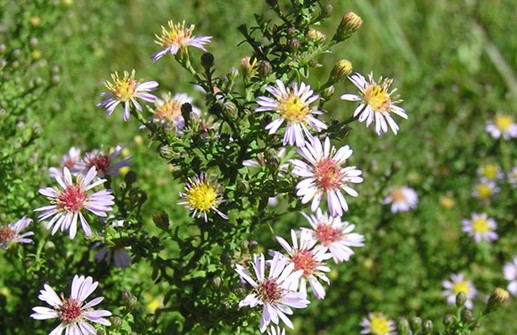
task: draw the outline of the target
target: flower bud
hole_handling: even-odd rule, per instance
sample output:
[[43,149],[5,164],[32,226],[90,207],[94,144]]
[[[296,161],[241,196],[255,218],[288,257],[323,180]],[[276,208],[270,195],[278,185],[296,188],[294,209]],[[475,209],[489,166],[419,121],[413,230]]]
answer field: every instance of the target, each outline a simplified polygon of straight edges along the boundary
[[310,29],[307,34],[307,38],[312,41],[322,41],[326,39],[326,35],[319,31],[314,29]]
[[353,68],[351,62],[345,59],[340,59],[342,60],[338,60],[332,69],[330,74],[330,78],[329,80],[334,83],[342,80],[352,73]]
[[343,16],[341,21],[333,38],[335,41],[339,42],[343,41],[347,39],[356,31],[360,28],[363,22],[362,18],[353,12],[346,12]]
[[210,281],[211,286],[215,289],[220,289],[223,284],[223,279],[219,276],[214,276]]
[[427,320],[424,322],[423,329],[423,333],[426,334],[432,334],[434,326],[432,321],[431,320]]
[[485,314],[487,314],[495,310],[500,306],[509,300],[509,292],[506,290],[498,287],[493,290],[493,291],[490,296],[485,310]]
[[458,308],[463,306],[466,302],[467,301],[467,297],[465,293],[463,292],[459,292],[456,297],[456,305]]
[[181,114],[184,119],[184,127],[187,128],[188,128],[191,117],[192,109],[192,105],[189,103],[183,103],[181,107]]
[[412,332],[418,332],[422,327],[422,322],[421,318],[417,317],[413,317],[410,321],[410,325]]
[[471,323],[474,321],[474,317],[473,316],[472,311],[466,308],[462,308],[461,312],[460,313],[461,320],[465,323]]
[[327,18],[332,16],[333,10],[333,6],[331,4],[327,4],[322,7],[320,16],[323,18]]
[[0,55],[4,54],[6,50],[7,49],[5,44],[4,43],[0,43]]
[[125,180],[126,184],[130,185],[134,183],[136,181],[137,177],[136,173],[132,171],[128,171],[130,172],[127,172],[124,178],[125,178]]
[[255,250],[259,246],[258,242],[254,240],[250,240],[249,243],[249,250],[251,251]]
[[446,314],[444,317],[443,324],[444,324],[446,328],[451,327],[454,323],[455,321],[453,315],[449,314]]
[[273,149],[270,148],[265,151],[264,157],[266,162],[267,167],[272,171],[276,171],[278,168],[280,164],[280,159],[277,154],[277,150]]
[[259,69],[259,75],[264,78],[269,76],[272,72],[272,68],[271,63],[265,60],[264,60],[260,62]]
[[237,79],[238,75],[238,71],[235,67],[231,67],[229,71],[226,76],[228,78],[228,82],[233,82]]
[[296,51],[300,46],[300,42],[297,38],[293,38],[288,40],[288,47],[289,47],[291,51]]
[[408,335],[410,331],[409,323],[406,319],[401,317],[401,318],[398,319],[397,324],[397,331],[398,335]]
[[202,54],[201,59],[201,65],[207,70],[208,70],[213,66],[214,62],[214,56],[210,52],[206,52]]
[[330,86],[324,89],[321,93],[321,98],[324,100],[330,100],[333,95],[335,91],[335,89],[333,85]]
[[96,331],[96,335],[105,335],[105,331],[101,329],[99,329]]
[[112,317],[111,320],[112,327],[117,328],[119,328],[122,324],[122,319],[120,317],[116,316],[114,317]]
[[168,214],[161,210],[157,210],[153,215],[153,221],[157,227],[165,231],[169,230],[169,223],[170,225]]
[[253,77],[256,71],[255,67],[257,59],[253,57],[253,61],[249,56],[242,58],[240,63],[241,67],[241,71],[243,76],[248,79]]

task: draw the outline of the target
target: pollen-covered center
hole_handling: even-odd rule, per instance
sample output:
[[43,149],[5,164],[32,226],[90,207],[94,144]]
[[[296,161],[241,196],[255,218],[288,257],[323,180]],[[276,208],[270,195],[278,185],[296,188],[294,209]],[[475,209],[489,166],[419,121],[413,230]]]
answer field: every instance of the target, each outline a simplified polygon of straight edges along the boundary
[[305,250],[298,250],[291,255],[291,259],[295,266],[294,270],[303,270],[303,277],[307,277],[313,274],[316,266],[316,262],[313,255],[311,251]]
[[479,233],[481,234],[486,233],[490,231],[490,228],[487,220],[483,218],[477,218],[472,220],[472,229],[475,233]]
[[387,91],[386,88],[376,84],[371,84],[365,89],[363,98],[365,103],[369,105],[376,112],[380,112],[389,111],[389,109],[391,102],[390,96]]
[[339,240],[342,236],[342,232],[339,230],[334,228],[330,225],[326,224],[321,224],[320,222],[316,228],[316,236],[319,242],[327,246]]
[[467,281],[459,281],[453,283],[452,291],[454,294],[455,295],[459,294],[461,292],[465,293],[467,296],[469,293],[469,286]]
[[288,122],[295,123],[305,122],[307,116],[310,112],[309,106],[298,97],[291,92],[288,96],[280,100],[278,106],[278,110],[281,116],[287,120]]
[[281,299],[282,295],[282,290],[278,283],[273,279],[269,278],[258,285],[257,289],[258,297],[264,302],[271,304],[273,304],[277,302]]
[[396,203],[402,202],[406,201],[406,197],[404,193],[401,189],[396,189],[391,193],[392,201]]
[[497,166],[493,164],[489,164],[487,165],[482,167],[482,171],[481,172],[482,176],[490,180],[493,180],[497,178],[498,177],[498,173],[499,171]]
[[58,206],[70,212],[79,212],[85,207],[85,203],[87,199],[87,194],[81,186],[77,185],[69,185],[66,189],[62,191],[58,200]]
[[58,311],[59,315],[59,318],[65,323],[71,323],[77,320],[82,314],[81,306],[80,305],[77,300],[73,299],[74,298],[71,298],[64,300]]
[[331,158],[325,158],[316,163],[314,173],[316,178],[316,182],[321,189],[328,191],[337,189],[341,186],[342,182],[342,175],[340,165],[335,161]]
[[88,161],[88,168],[90,168],[94,165],[98,173],[106,174],[109,170],[110,166],[110,160],[108,156],[104,155],[97,155],[99,156],[90,157]]
[[0,242],[6,242],[12,240],[12,238],[16,235],[16,231],[12,228],[9,226],[5,226],[0,228]]
[[498,129],[504,132],[505,131],[507,131],[510,127],[512,125],[513,121],[512,117],[508,115],[497,115],[495,119],[495,124]]
[[137,80],[134,77],[134,75],[130,75],[126,72],[124,75],[124,78],[120,78],[116,73],[113,77],[112,75],[113,80],[113,84],[107,84],[106,86],[117,100],[125,102],[129,100],[134,97],[138,84]]
[[175,25],[171,22],[169,22],[169,30],[163,27],[162,28],[162,36],[158,38],[157,43],[161,45],[162,47],[167,48],[173,45],[180,47],[186,43],[191,40],[192,32],[194,27],[190,26],[187,30],[185,27],[185,21],[181,24],[177,24]]
[[374,315],[371,317],[370,324],[370,332],[376,335],[385,335],[389,334],[390,330],[390,326],[388,321],[385,316],[379,315]]
[[492,193],[492,188],[487,184],[478,184],[475,189],[477,193],[479,198],[484,199],[486,199],[490,197]]
[[190,207],[196,210],[207,211],[216,204],[217,200],[217,190],[211,185],[208,182],[204,181],[195,184],[187,190],[187,194],[186,201]]
[[173,101],[165,101],[164,103],[156,107],[154,114],[159,119],[167,121],[174,121],[178,119],[181,115],[181,104],[177,102]]

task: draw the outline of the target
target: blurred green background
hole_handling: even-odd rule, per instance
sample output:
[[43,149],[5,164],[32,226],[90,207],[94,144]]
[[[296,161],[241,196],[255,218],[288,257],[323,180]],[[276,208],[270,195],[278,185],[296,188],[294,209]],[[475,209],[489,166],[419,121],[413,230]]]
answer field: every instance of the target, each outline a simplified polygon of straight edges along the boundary
[[[390,317],[419,315],[439,323],[445,304],[440,282],[456,272],[465,272],[481,292],[480,301],[487,297],[494,285],[506,286],[501,266],[516,254],[515,213],[516,190],[511,190],[487,205],[482,205],[470,196],[478,167],[493,161],[508,171],[516,162],[515,140],[505,143],[494,140],[484,130],[486,122],[500,111],[516,116],[517,96],[517,38],[517,25],[513,24],[517,2],[510,0],[479,1],[471,0],[374,0],[328,1],[334,8],[334,15],[319,29],[331,37],[345,11],[352,10],[364,19],[364,25],[352,38],[319,61],[326,66],[314,69],[308,81],[313,85],[324,82],[332,65],[341,57],[350,60],[358,72],[393,77],[410,120],[399,120],[400,135],[387,134],[381,137],[361,124],[353,124],[353,130],[346,142],[354,149],[353,163],[365,172],[365,181],[359,188],[360,197],[351,201],[351,210],[347,220],[357,225],[357,231],[366,235],[366,246],[358,251],[350,262],[335,268],[326,300],[313,302],[310,308],[295,314],[296,334],[358,334],[360,320],[370,311],[384,312]],[[242,39],[236,28],[241,23],[253,24],[253,13],[268,12],[265,1],[237,0],[155,0],[99,1],[95,0],[27,1],[16,2],[2,0],[0,32],[7,33],[13,24],[21,24],[27,34],[14,41],[3,40],[9,50],[19,48],[30,64],[40,64],[37,73],[46,75],[55,65],[60,69],[54,85],[26,110],[29,120],[41,126],[41,134],[34,147],[46,164],[54,167],[72,144],[86,151],[101,146],[124,145],[133,157],[133,169],[138,173],[141,186],[150,195],[146,209],[149,219],[156,209],[165,209],[173,218],[186,215],[187,211],[176,206],[178,185],[169,177],[167,167],[134,119],[123,123],[121,109],[108,118],[103,109],[95,106],[111,72],[136,69],[137,77],[160,81],[160,91],[185,92],[194,96],[194,103],[202,108],[202,95],[194,90],[185,71],[168,56],[153,65],[149,56],[160,48],[154,44],[154,36],[169,19],[196,24],[195,34],[214,36],[207,49],[215,55],[216,75],[223,75],[251,51],[246,45],[238,46]],[[493,245],[476,245],[461,232],[461,219],[486,209],[509,232]],[[387,217],[381,202],[390,186],[408,185],[416,190],[421,201],[416,211]],[[517,303],[513,303],[484,323],[478,334],[514,334],[517,330],[514,314]],[[342,120],[351,116],[355,105],[338,99],[340,94],[357,92],[350,82],[337,84],[335,97],[326,108],[336,118]],[[439,200],[446,195],[455,201],[451,208],[442,207]],[[27,85],[34,75],[28,71],[19,80]],[[276,248],[275,241],[260,241],[265,247]],[[287,222],[285,228],[300,226],[301,222]],[[35,36],[38,43],[28,43]]]

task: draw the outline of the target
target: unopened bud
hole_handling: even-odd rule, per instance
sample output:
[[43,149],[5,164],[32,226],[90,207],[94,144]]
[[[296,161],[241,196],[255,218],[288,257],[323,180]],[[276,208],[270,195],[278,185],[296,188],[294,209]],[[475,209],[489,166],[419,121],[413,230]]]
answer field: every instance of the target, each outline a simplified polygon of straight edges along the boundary
[[238,115],[237,107],[234,103],[230,101],[226,101],[223,105],[223,110],[224,110],[226,115],[231,119],[236,119]]
[[220,289],[223,284],[223,280],[220,276],[216,276],[210,279],[212,280],[210,281],[211,285],[214,289]]
[[96,331],[96,335],[105,335],[105,331],[101,329],[100,329]]
[[423,333],[426,334],[432,334],[434,327],[433,322],[431,320],[427,320],[424,322],[423,329]]
[[485,310],[485,314],[487,314],[495,310],[500,306],[509,300],[509,292],[506,290],[498,287],[494,289],[490,296]]
[[192,109],[192,105],[189,103],[183,103],[181,107],[181,114],[184,119],[184,127],[187,128],[189,127],[189,123],[191,118]]
[[413,317],[410,321],[410,325],[412,332],[418,332],[422,327],[422,322],[421,318],[417,317]]
[[162,145],[159,149],[160,156],[166,159],[172,159],[175,155],[176,153],[170,146],[166,145]]
[[456,297],[456,305],[458,308],[463,306],[466,303],[467,299],[467,294],[466,296],[465,292],[459,292]]
[[242,242],[241,240],[240,247],[241,249],[246,250],[248,249],[249,245],[249,241],[247,240],[243,240]]
[[474,321],[474,317],[473,316],[472,311],[466,308],[462,308],[460,315],[461,319],[464,323],[471,323]]
[[334,83],[342,80],[352,73],[353,68],[351,62],[345,59],[340,59],[342,60],[337,61],[333,68],[332,68],[330,76],[330,81]]
[[319,31],[311,28],[307,34],[307,38],[312,41],[322,41],[326,39],[326,35]]
[[137,309],[136,308],[138,304],[138,301],[136,297],[132,296],[127,302],[126,306],[131,310]]
[[399,318],[397,322],[397,334],[400,335],[408,335],[410,332],[409,322],[404,318]]
[[335,89],[333,85],[330,86],[324,89],[321,93],[321,98],[324,100],[330,100],[333,95],[335,91]]
[[165,231],[169,230],[169,218],[167,213],[161,210],[157,210],[153,215],[153,221],[157,227]]
[[443,322],[446,328],[450,327],[454,324],[455,320],[454,321],[454,316],[450,314],[446,314],[444,317],[444,318]]
[[249,243],[249,250],[251,251],[255,250],[259,246],[258,242],[254,240],[250,240]]
[[300,46],[300,41],[298,39],[294,38],[288,40],[288,45],[291,51],[296,51]]
[[253,60],[248,56],[243,58],[242,58],[240,63],[241,67],[242,74],[245,78],[249,78],[248,79],[253,77],[256,71],[256,70],[255,66],[257,61],[254,57]]
[[272,67],[270,62],[264,60],[260,62],[259,69],[259,75],[264,78],[269,76],[272,72]]
[[231,67],[229,71],[226,76],[227,76],[229,82],[233,82],[237,79],[238,75],[238,71],[235,67]]
[[265,151],[264,157],[266,162],[267,167],[272,171],[276,171],[278,168],[280,164],[280,158],[279,158],[276,150],[274,149],[270,149],[270,148]]
[[130,185],[134,183],[136,181],[137,177],[136,173],[132,171],[128,171],[124,177],[126,184]]
[[333,10],[333,6],[331,4],[327,4],[323,6],[321,10],[321,15],[319,15],[323,18],[327,18],[332,16]]
[[210,52],[206,52],[202,54],[201,59],[201,65],[207,70],[208,70],[213,66],[214,62],[214,56]]
[[339,26],[333,39],[339,42],[343,41],[347,39],[356,31],[360,28],[363,22],[362,18],[353,12],[346,12],[343,16]]
[[119,328],[122,324],[122,319],[120,317],[116,316],[111,318],[112,327],[117,328]]

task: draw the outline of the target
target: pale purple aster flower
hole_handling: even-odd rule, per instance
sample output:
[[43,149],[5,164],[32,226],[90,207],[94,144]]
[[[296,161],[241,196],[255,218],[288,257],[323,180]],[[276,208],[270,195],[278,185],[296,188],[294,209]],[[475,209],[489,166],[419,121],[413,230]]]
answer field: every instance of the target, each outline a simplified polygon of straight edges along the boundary
[[517,138],[517,123],[514,122],[514,118],[510,115],[506,114],[497,114],[494,119],[495,120],[488,121],[486,126],[486,130],[493,138],[498,139],[501,137],[506,141],[512,138]]
[[277,326],[272,326],[268,327],[267,334],[270,335],[285,335],[285,329],[280,327],[276,325]]
[[132,103],[138,111],[142,111],[142,107],[135,98],[138,98],[151,103],[155,101],[156,97],[149,92],[156,90],[158,86],[158,82],[154,81],[150,81],[141,83],[135,79],[135,70],[132,70],[131,74],[124,70],[124,77],[120,78],[117,71],[111,75],[113,83],[106,81],[105,86],[109,92],[102,92],[100,95],[108,98],[98,103],[97,106],[105,107],[109,115],[111,115],[116,107],[121,103],[124,103],[124,121],[128,120],[130,116],[130,108]]
[[302,228],[300,229],[310,231],[310,237],[324,248],[329,250],[336,264],[337,263],[350,260],[349,259],[355,253],[351,247],[363,247],[365,239],[363,235],[352,232],[356,226],[346,221],[342,222],[340,217],[333,217],[317,208],[316,215],[308,215],[302,212],[302,215],[305,217],[312,227],[312,229]]
[[[187,103],[192,104],[192,98],[184,93],[175,94],[173,97],[170,92],[166,94],[163,94],[161,99],[157,98],[154,103],[155,107],[151,111],[153,114],[152,121],[167,125],[168,124],[173,124],[177,132],[181,134],[185,125],[185,121],[182,115],[181,109],[183,104]],[[201,111],[198,107],[192,106],[192,113],[197,116],[201,115]]]
[[314,137],[305,147],[297,149],[297,153],[303,157],[307,162],[296,159],[291,159],[291,162],[294,166],[293,175],[305,178],[296,185],[297,192],[296,195],[302,197],[301,203],[305,204],[312,200],[311,209],[313,212],[317,209],[323,196],[326,195],[329,212],[333,217],[342,216],[343,211],[348,211],[348,205],[342,193],[342,191],[354,197],[358,196],[357,192],[348,185],[351,183],[360,183],[364,180],[360,176],[363,172],[354,166],[345,166],[345,164],[352,154],[350,147],[346,145],[338,150],[333,146],[332,147],[328,136],[325,140],[324,147],[318,138]]
[[470,236],[474,237],[475,241],[478,243],[484,240],[488,242],[492,242],[498,239],[498,235],[494,231],[497,227],[496,221],[493,219],[488,217],[486,213],[476,214],[478,213],[471,213],[471,220],[463,219],[462,224],[462,231],[466,232]]
[[497,164],[489,163],[481,166],[477,169],[477,173],[481,180],[484,181],[497,181],[503,179],[504,175],[500,168]]
[[185,192],[181,192],[180,195],[182,201],[178,203],[193,211],[192,217],[198,216],[199,217],[204,216],[204,220],[207,222],[207,212],[211,210],[215,212],[225,219],[229,218],[216,207],[226,201],[221,198],[221,195],[216,180],[212,181],[209,180],[205,173],[201,173],[199,177],[195,177],[193,180],[189,178],[185,186]]
[[162,26],[161,36],[156,34],[156,38],[155,43],[161,46],[163,49],[153,54],[151,59],[155,62],[161,58],[166,54],[170,52],[172,55],[176,55],[180,49],[190,46],[198,48],[206,52],[204,45],[210,42],[212,38],[211,36],[201,36],[197,37],[191,35],[196,25],[191,25],[187,29],[185,26],[185,21],[176,24],[170,19],[167,24],[169,28]]
[[413,189],[404,186],[404,187],[393,188],[391,191],[389,196],[384,199],[383,204],[391,204],[391,213],[410,211],[408,210],[416,208],[418,201],[418,197],[416,193]]
[[363,318],[360,324],[363,328],[360,332],[360,334],[383,335],[397,335],[396,331],[395,322],[387,318],[383,313],[373,312],[374,313],[369,313],[367,318]]
[[258,305],[263,305],[263,310],[259,329],[263,333],[271,322],[278,325],[280,320],[288,327],[293,328],[294,326],[287,316],[293,313],[291,308],[305,308],[309,303],[304,294],[291,289],[293,282],[296,283],[303,274],[303,270],[294,271],[294,263],[289,263],[286,257],[276,252],[269,264],[269,272],[266,277],[266,262],[263,254],[258,255],[254,255],[254,260],[252,264],[256,279],[240,264],[236,264],[236,270],[242,279],[249,283],[253,287],[254,292],[245,297],[239,304],[240,307],[244,306],[248,306],[252,308]]
[[97,172],[97,176],[101,178],[108,176],[114,177],[119,175],[119,170],[124,167],[130,166],[132,164],[130,160],[132,156],[125,157],[119,160],[119,156],[124,148],[120,145],[118,145],[114,148],[110,148],[108,151],[95,149],[85,154],[83,158],[77,165],[84,175],[93,167],[95,167]]
[[472,194],[472,196],[477,198],[481,200],[482,201],[488,202],[493,195],[500,192],[500,188],[498,187],[494,181],[484,180],[480,180],[480,182],[475,185]]
[[85,301],[94,291],[98,287],[98,282],[93,282],[92,277],[87,277],[75,275],[73,279],[69,298],[65,300],[63,292],[60,296],[49,285],[45,284],[44,289],[40,291],[38,298],[51,306],[51,308],[45,307],[34,307],[31,317],[37,320],[52,319],[60,319],[61,323],[48,335],[61,335],[64,331],[66,335],[92,335],[97,334],[96,329],[89,323],[97,323],[106,326],[112,325],[105,317],[113,315],[108,310],[96,310],[92,308],[102,302],[103,297],[98,297],[85,304]]
[[274,134],[285,121],[287,124],[283,141],[283,145],[289,144],[301,147],[305,145],[305,136],[310,139],[313,136],[308,132],[307,124],[317,132],[327,128],[327,125],[313,116],[323,113],[315,107],[311,107],[310,104],[317,100],[319,96],[313,92],[309,85],[302,82],[299,87],[295,82],[294,87],[286,87],[282,81],[277,78],[275,86],[267,86],[266,90],[274,96],[274,98],[264,96],[260,96],[257,100],[259,107],[255,109],[256,112],[267,111],[276,111],[280,116],[266,126],[270,134]]
[[13,223],[8,224],[0,227],[0,249],[8,250],[9,246],[18,243],[33,243],[33,241],[27,237],[34,235],[33,231],[30,231],[20,234],[28,225],[32,223],[32,219],[26,217],[22,217],[21,219]]
[[63,170],[63,177],[56,175],[56,180],[61,188],[55,187],[40,188],[39,193],[47,197],[51,204],[34,210],[43,212],[37,217],[41,221],[51,218],[45,227],[52,230],[51,234],[54,235],[60,228],[61,232],[68,228],[70,240],[75,237],[77,230],[77,222],[79,218],[83,231],[87,237],[92,235],[91,229],[86,219],[82,213],[86,210],[99,217],[107,217],[107,212],[112,210],[114,197],[111,190],[104,189],[93,193],[92,189],[104,183],[106,179],[95,179],[97,174],[95,167],[90,168],[86,175],[78,175],[74,183],[69,170],[65,167]]
[[456,297],[461,291],[466,295],[467,299],[465,303],[465,307],[471,310],[473,306],[472,299],[476,297],[477,291],[471,281],[464,279],[463,274],[451,274],[451,280],[445,280],[441,283],[445,289],[442,293],[447,299],[448,304],[456,304]]
[[48,170],[50,177],[54,178],[62,173],[64,167],[67,167],[72,173],[76,173],[78,169],[77,165],[81,159],[81,149],[71,146],[67,154],[62,157],[59,169],[51,166]]
[[503,270],[504,277],[509,283],[507,288],[509,292],[513,295],[517,296],[517,256],[515,256],[512,261],[513,262],[509,262],[504,265]]
[[409,118],[408,117],[405,110],[395,104],[402,102],[402,100],[398,100],[394,95],[397,89],[389,90],[393,80],[389,78],[379,78],[378,83],[373,79],[373,74],[369,73],[368,82],[360,73],[356,73],[348,77],[360,91],[360,95],[352,94],[345,94],[341,96],[341,100],[356,101],[360,102],[359,106],[355,109],[353,116],[358,118],[359,122],[366,122],[366,126],[369,127],[371,123],[375,121],[375,128],[376,132],[379,136],[388,131],[388,125],[395,135],[398,133],[399,127],[390,114],[392,113],[396,114],[405,119]]
[[307,295],[307,281],[309,281],[312,291],[317,299],[323,299],[326,294],[324,287],[318,280],[321,280],[328,284],[331,283],[324,272],[330,272],[330,268],[325,265],[325,261],[331,258],[331,254],[326,252],[326,248],[316,245],[317,241],[311,238],[311,231],[304,230],[300,231],[300,236],[299,240],[296,232],[291,230],[292,247],[286,240],[281,237],[277,236],[276,239],[289,255],[288,259],[290,263],[294,263],[294,271],[301,270],[303,271],[299,284],[295,282],[293,287],[299,288],[300,293]]

